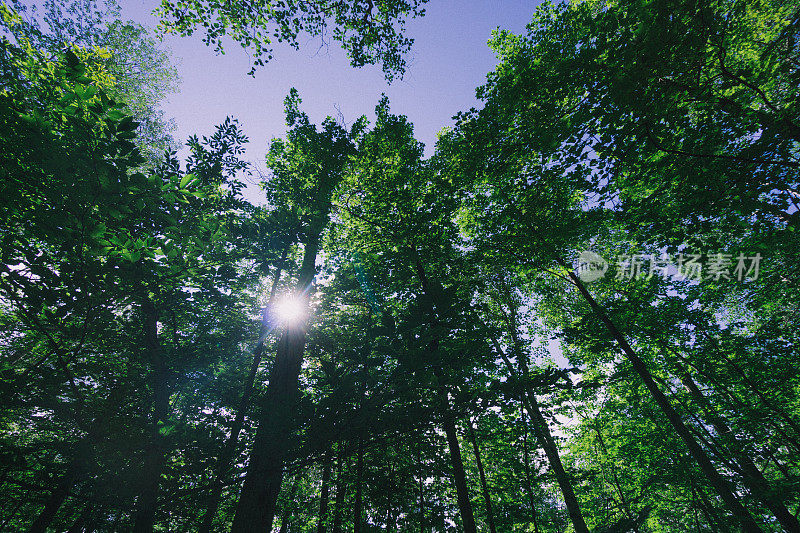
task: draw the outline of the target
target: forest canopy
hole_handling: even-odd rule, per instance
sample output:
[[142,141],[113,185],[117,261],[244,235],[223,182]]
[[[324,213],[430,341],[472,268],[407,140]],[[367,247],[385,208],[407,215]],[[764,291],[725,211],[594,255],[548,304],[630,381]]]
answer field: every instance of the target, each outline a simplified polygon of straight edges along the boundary
[[[220,51],[231,41],[252,52],[253,70],[267,68],[276,42],[298,48],[301,37],[338,41],[353,67],[378,64],[388,82],[404,77],[413,43],[405,21],[424,16],[426,0],[286,1],[163,0],[154,13],[155,30],[125,19],[116,3],[6,0],[0,7],[0,531],[403,532],[800,532],[800,12],[798,0],[671,2],[660,0],[582,0],[539,4],[524,32],[496,29],[488,43],[498,62],[475,92],[480,104],[453,117],[427,152],[408,116],[396,113],[386,95],[374,101],[374,117],[312,119],[297,89],[284,99],[285,134],[271,140],[259,165],[246,158],[247,135],[235,117],[208,126],[211,133],[178,140],[161,103],[178,88],[178,71],[159,41],[167,33],[202,40]],[[250,180],[258,180],[258,202],[244,195]]]

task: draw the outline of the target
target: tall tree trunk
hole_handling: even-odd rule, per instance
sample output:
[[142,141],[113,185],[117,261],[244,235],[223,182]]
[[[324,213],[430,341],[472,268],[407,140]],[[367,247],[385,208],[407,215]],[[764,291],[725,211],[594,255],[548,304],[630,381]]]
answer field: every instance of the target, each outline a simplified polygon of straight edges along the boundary
[[[616,467],[612,463],[611,467],[613,482],[620,499],[620,504],[627,517],[631,522],[634,533],[638,533],[638,527],[636,524],[636,518],[633,513],[627,498],[620,482]],[[604,457],[608,457],[609,455],[601,429],[598,424],[594,427]]]
[[336,491],[333,527],[332,528],[332,533],[342,533],[341,520],[342,522],[342,512],[344,505],[346,485],[343,479],[343,474],[342,463],[345,459],[343,451],[343,443],[340,443],[338,447],[338,453],[336,471]]
[[538,518],[532,486],[530,472],[529,452],[528,441],[528,425],[526,420],[524,407],[520,406],[521,416],[524,429],[523,438],[523,459],[526,490],[529,498],[534,526],[534,533],[539,533]]
[[425,510],[424,487],[423,472],[425,471],[420,450],[417,447],[417,465],[419,469],[418,486],[419,508],[419,515],[420,533],[425,533]]
[[[395,489],[394,479],[395,473],[393,461],[389,461],[389,473],[387,481],[386,493],[387,505],[387,511],[385,521],[386,526],[385,530],[387,533],[396,529],[394,513],[394,505],[393,505],[395,496],[394,487]],[[395,455],[394,450],[392,450],[392,455]]]
[[63,474],[55,488],[51,493],[39,515],[29,528],[27,533],[44,533],[50,525],[59,509],[68,496],[78,477],[78,469],[77,462],[73,461],[69,466],[66,472]]
[[540,447],[544,450],[563,496],[567,510],[576,532],[581,533],[588,533],[589,529],[583,518],[577,498],[572,487],[571,481],[565,470],[561,461],[557,445],[551,434],[548,424],[541,410],[535,394],[524,392],[528,411],[531,417],[535,434]]
[[233,458],[254,388],[255,379],[262,359],[266,337],[269,332],[269,318],[285,261],[288,253],[289,246],[287,243],[282,252],[280,262],[276,268],[268,301],[264,309],[259,331],[259,337],[253,353],[253,358],[249,372],[244,385],[234,421],[231,427],[231,432],[223,448],[218,461],[216,474],[212,486],[212,492],[198,533],[208,533],[211,529],[221,498],[223,488],[230,474]]
[[325,524],[328,512],[329,489],[331,470],[331,452],[329,449],[325,454],[323,467],[321,491],[320,497],[319,514],[317,529],[317,533],[326,533],[326,526]]
[[761,471],[744,451],[742,445],[720,415],[716,413],[713,407],[686,370],[679,366],[680,379],[692,397],[708,415],[715,430],[725,443],[729,444],[729,448],[743,474],[743,481],[753,495],[762,501],[770,510],[786,531],[795,532],[800,532],[800,523],[791,513],[778,493],[772,489]]
[[143,483],[137,497],[135,510],[134,533],[149,533],[153,531],[161,478],[166,460],[166,443],[162,430],[169,419],[169,371],[162,356],[158,338],[157,313],[155,306],[149,298],[145,297],[142,304],[144,323],[145,350],[151,366],[151,377],[153,392],[154,415],[151,430],[150,442],[145,452],[145,460],[142,472]]
[[358,451],[356,473],[355,501],[354,504],[354,514],[353,518],[354,522],[354,533],[361,533],[362,525],[363,507],[362,496],[362,489],[364,462],[364,450],[363,437],[360,436],[358,443]]
[[[575,531],[579,533],[588,533],[589,531],[581,512],[579,503],[572,487],[571,481],[565,470],[561,461],[557,446],[550,431],[548,423],[542,412],[535,394],[523,386],[518,386],[518,395],[530,416],[536,438],[539,445],[545,452],[549,464],[556,478]],[[520,372],[515,369],[511,361],[495,338],[490,339],[504,362],[512,378],[518,382]],[[527,366],[524,362],[523,353],[515,331],[512,331],[514,353],[520,363],[522,373],[526,376],[528,372]],[[515,329],[513,322],[510,322],[511,330]]]
[[467,420],[468,430],[473,449],[479,474],[483,496],[485,501],[487,516],[487,520],[489,527],[491,533],[496,533],[493,514],[491,499],[481,457],[480,450],[472,423],[468,418]]
[[[454,482],[456,489],[458,505],[465,533],[476,533],[476,528],[473,510],[471,505],[467,483],[455,426],[455,420],[449,404],[445,381],[442,372],[438,367],[434,366],[433,372],[436,380],[440,412],[443,419],[443,428],[445,432],[449,449]],[[415,264],[426,300],[424,304],[431,322],[431,326],[435,326],[440,322],[437,314],[431,303],[433,299],[428,278],[418,252],[414,249]],[[429,349],[432,354],[438,354],[439,348],[439,339],[433,339],[430,343]]]
[[457,500],[465,533],[473,533],[477,531],[469,495],[464,466],[456,431],[455,422],[445,388],[439,383],[439,399],[443,420],[443,425],[449,450],[454,482],[456,488]]
[[[247,472],[236,509],[231,533],[260,533],[271,530],[283,475],[285,455],[295,428],[294,414],[299,392],[299,378],[306,339],[306,328],[304,323],[295,325],[287,325],[279,340],[276,357],[271,373],[262,408],[262,415],[251,454]],[[309,295],[316,270],[315,265],[319,242],[319,230],[308,237],[294,295],[303,300],[303,310],[307,313]]]
[[739,502],[728,482],[716,469],[706,453],[693,437],[690,431],[659,387],[643,360],[636,354],[620,331],[587,290],[580,279],[562,260],[557,261],[564,267],[573,283],[598,317],[612,335],[638,375],[650,392],[656,402],[701,469],[733,515],[737,518],[741,525],[743,531],[750,533],[762,531],[745,507]]

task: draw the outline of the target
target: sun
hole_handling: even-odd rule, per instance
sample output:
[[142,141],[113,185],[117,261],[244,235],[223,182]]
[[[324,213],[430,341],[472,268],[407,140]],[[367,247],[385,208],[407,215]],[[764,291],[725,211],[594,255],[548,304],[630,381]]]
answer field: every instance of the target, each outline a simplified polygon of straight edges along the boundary
[[304,301],[295,295],[285,295],[273,306],[273,317],[281,324],[289,326],[299,324],[304,318],[306,313]]

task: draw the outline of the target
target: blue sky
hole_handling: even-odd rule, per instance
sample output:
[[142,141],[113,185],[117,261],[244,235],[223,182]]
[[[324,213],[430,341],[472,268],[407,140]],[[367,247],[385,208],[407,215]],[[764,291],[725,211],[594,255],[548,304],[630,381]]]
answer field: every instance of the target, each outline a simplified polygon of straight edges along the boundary
[[[302,39],[299,52],[278,44],[274,59],[256,73],[255,78],[247,76],[252,60],[238,44],[229,43],[225,55],[219,55],[202,43],[201,35],[165,38],[165,45],[171,49],[182,81],[178,94],[173,94],[163,106],[166,115],[175,119],[178,127],[175,137],[184,140],[193,133],[207,134],[227,116],[237,117],[250,140],[246,159],[257,163],[262,160],[270,139],[284,135],[283,100],[291,87],[297,88],[303,100],[303,108],[316,123],[326,116],[337,116],[337,106],[348,124],[364,113],[371,118],[381,94],[387,93],[394,113],[407,115],[414,124],[416,137],[425,143],[430,155],[438,130],[452,124],[452,115],[478,105],[474,91],[496,65],[496,58],[486,44],[493,29],[498,27],[520,33],[531,19],[538,1],[510,0],[430,0],[425,17],[407,22],[408,34],[416,40],[408,58],[410,66],[403,80],[387,84],[378,65],[354,69],[336,43],[320,51],[320,40]],[[123,17],[154,27],[156,20],[151,14],[159,0],[121,0]],[[248,197],[255,195],[257,191],[249,190]]]

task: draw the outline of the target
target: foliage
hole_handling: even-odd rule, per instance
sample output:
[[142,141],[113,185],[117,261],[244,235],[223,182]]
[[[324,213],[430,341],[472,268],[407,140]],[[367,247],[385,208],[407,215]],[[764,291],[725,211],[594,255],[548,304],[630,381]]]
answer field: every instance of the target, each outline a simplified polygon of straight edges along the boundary
[[[182,162],[138,123],[167,87],[171,69],[140,29],[98,17],[84,33],[49,3],[49,32],[3,4],[5,35],[0,52],[0,406],[0,530],[249,531],[271,524],[281,531],[577,531],[612,532],[795,531],[800,500],[800,375],[796,363],[798,327],[798,3],[589,1],[541,5],[523,36],[498,30],[490,43],[500,62],[477,92],[483,107],[461,113],[428,159],[409,119],[392,113],[387,97],[378,102],[372,124],[363,116],[348,129],[330,118],[313,125],[295,89],[285,99],[287,134],[270,142],[259,208],[241,199],[245,136],[231,118],[206,137],[192,137]],[[166,24],[187,35],[202,25],[208,42],[217,44],[226,33],[268,58],[268,37],[295,45],[301,31],[319,36],[330,23],[357,65],[382,60],[388,76],[400,72],[408,42],[394,23],[420,12],[421,3],[298,3],[258,4],[189,2],[161,5]],[[694,253],[704,262],[729,259],[728,270],[688,279],[658,265]],[[128,60],[152,72],[153,93],[119,74]],[[608,260],[608,271],[598,279],[583,278],[584,249]],[[760,255],[758,275],[738,276],[733,270],[738,256]],[[292,295],[308,313],[279,319],[275,303]],[[98,13],[93,2],[78,2],[66,13]],[[112,37],[119,43],[104,51],[96,39]]]
[[322,39],[323,46],[330,39],[340,42],[347,53],[354,67],[380,63],[388,81],[402,76],[407,65],[404,55],[410,50],[413,40],[404,35],[405,20],[409,16],[413,18],[424,16],[423,6],[427,0],[370,0],[350,2],[333,2],[322,0],[267,3],[232,2],[213,0],[163,0],[158,10],[165,31],[189,36],[199,29],[204,33],[204,42],[215,47],[216,52],[223,52],[223,38],[228,37],[253,53],[254,60],[251,75],[273,57],[272,42],[285,43],[296,49],[300,48],[298,38],[304,34]]

